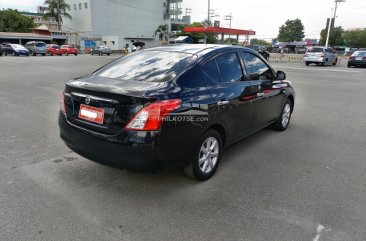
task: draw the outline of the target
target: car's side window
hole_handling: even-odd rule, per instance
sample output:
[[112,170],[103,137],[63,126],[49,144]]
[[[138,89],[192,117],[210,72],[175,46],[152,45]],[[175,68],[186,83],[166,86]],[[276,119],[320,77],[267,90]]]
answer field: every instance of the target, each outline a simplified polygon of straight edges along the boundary
[[273,74],[271,68],[258,57],[253,54],[245,52],[242,53],[243,58],[246,68],[249,79],[250,80],[273,80]]
[[201,67],[201,70],[203,77],[207,83],[207,85],[215,85],[220,83],[220,78],[219,73],[217,67],[216,61],[214,60],[210,60]]
[[228,53],[220,56],[216,58],[217,65],[219,69],[220,74],[222,83],[230,83],[238,81],[243,79],[243,73],[242,68],[240,62],[236,53]]

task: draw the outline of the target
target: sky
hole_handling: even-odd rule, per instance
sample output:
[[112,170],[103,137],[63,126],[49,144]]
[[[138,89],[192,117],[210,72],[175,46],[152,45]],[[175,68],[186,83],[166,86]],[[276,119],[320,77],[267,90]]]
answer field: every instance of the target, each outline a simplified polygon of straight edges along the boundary
[[[255,30],[257,38],[269,40],[277,36],[279,27],[284,24],[286,20],[299,18],[305,26],[305,38],[319,38],[320,31],[325,27],[327,17],[331,16],[334,5],[334,0],[239,0],[211,0],[211,9],[214,9],[215,14],[219,16],[213,18],[213,20],[219,20],[222,27],[229,27],[228,21],[224,20],[225,16],[231,13],[233,17],[232,24],[232,28]],[[341,26],[345,29],[356,28],[366,28],[366,0],[347,0],[344,2],[340,3],[337,11],[336,26]],[[191,9],[192,21],[201,21],[207,18],[208,0],[183,0],[182,8],[185,12],[186,7]],[[0,8],[13,8],[21,10],[36,11],[36,6],[43,4],[44,0],[0,0]]]

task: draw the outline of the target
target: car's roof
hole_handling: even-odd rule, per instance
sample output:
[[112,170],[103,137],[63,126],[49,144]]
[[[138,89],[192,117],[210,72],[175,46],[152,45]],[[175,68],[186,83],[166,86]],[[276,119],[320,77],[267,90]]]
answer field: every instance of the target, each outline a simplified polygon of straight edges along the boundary
[[159,51],[176,52],[180,52],[190,54],[197,55],[201,53],[205,53],[220,49],[228,49],[233,48],[231,49],[238,48],[243,48],[239,46],[225,45],[205,44],[179,44],[177,45],[170,45],[159,47],[158,47],[147,49],[149,51]]

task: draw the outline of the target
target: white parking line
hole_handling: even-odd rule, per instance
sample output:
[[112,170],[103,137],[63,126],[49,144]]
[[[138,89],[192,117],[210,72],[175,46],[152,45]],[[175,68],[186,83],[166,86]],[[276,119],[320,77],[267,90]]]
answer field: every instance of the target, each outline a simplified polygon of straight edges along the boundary
[[274,65],[271,67],[278,68],[290,69],[301,70],[311,70],[320,71],[333,72],[337,72],[354,73],[363,73],[366,71],[361,71],[345,70],[341,70],[325,68],[321,69],[315,68],[310,68],[294,67],[282,66],[278,66]]

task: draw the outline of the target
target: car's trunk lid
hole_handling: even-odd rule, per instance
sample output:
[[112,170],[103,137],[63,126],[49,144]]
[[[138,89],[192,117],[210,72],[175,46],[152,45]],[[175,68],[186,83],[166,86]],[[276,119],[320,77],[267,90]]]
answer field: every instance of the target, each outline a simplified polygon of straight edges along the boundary
[[[157,88],[164,83],[156,83],[133,81],[127,81],[101,77],[93,76],[85,78],[69,81],[66,86],[65,95],[65,107],[68,120],[74,124],[88,129],[94,131],[112,135],[118,133],[139,110],[152,101],[151,99],[145,97],[146,92]],[[85,112],[85,108],[92,112],[102,112],[102,117],[97,120],[92,118],[90,119],[85,119],[82,111]]]

